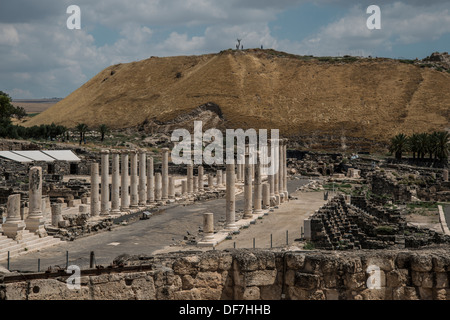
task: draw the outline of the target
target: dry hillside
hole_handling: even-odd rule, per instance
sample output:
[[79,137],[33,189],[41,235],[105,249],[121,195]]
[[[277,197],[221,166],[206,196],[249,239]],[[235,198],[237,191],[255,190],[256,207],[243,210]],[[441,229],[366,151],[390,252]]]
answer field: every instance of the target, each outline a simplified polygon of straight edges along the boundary
[[146,60],[108,67],[66,98],[25,124],[29,126],[52,122],[70,127],[83,122],[93,127],[104,123],[113,128],[133,127],[149,122],[153,123],[168,122],[209,102],[218,105],[223,115],[224,123],[228,128],[279,128],[282,134],[290,136],[320,135],[351,138],[365,138],[383,141],[395,134],[448,129],[450,120],[450,74],[389,59],[358,59],[354,58],[330,59],[295,56],[269,50],[257,50],[235,51],[228,50],[217,54],[160,58],[153,57]]

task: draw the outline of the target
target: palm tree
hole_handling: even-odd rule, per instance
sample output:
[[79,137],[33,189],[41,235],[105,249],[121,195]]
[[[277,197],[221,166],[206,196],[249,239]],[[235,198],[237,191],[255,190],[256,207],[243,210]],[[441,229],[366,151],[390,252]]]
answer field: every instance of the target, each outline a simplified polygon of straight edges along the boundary
[[419,134],[414,133],[416,134],[414,134],[408,138],[408,148],[413,154],[413,160],[416,160],[416,152],[418,157],[419,157],[419,143],[420,141]]
[[418,158],[422,160],[424,159],[427,149],[428,138],[428,134],[426,133],[422,133],[418,135],[418,147],[417,151],[418,155]]
[[391,153],[395,153],[395,157],[397,160],[401,160],[403,152],[407,150],[408,142],[407,136],[402,133],[397,135],[391,139],[391,144],[389,150]]
[[433,160],[433,155],[434,155],[436,151],[437,139],[437,132],[434,132],[430,134],[427,134],[427,146],[426,148],[429,155],[429,159],[432,160]]
[[99,131],[101,135],[101,140],[103,143],[105,135],[106,134],[109,132],[109,129],[107,125],[104,124],[100,125],[99,130]]
[[450,151],[449,152],[450,144],[450,133],[445,131],[441,131],[443,132],[436,132],[436,145],[435,156],[442,162],[447,162],[448,160],[449,155]]
[[80,133],[80,144],[81,146],[82,142],[86,143],[85,138],[85,134],[88,130],[88,126],[86,124],[82,123],[76,126],[76,130]]

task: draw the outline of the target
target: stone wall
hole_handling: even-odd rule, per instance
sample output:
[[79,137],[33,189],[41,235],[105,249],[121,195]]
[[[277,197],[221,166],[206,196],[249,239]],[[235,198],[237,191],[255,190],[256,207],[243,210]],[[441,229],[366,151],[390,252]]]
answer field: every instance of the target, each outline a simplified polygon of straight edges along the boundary
[[39,274],[28,274],[0,276],[0,299],[38,300],[65,299],[108,299],[117,300],[134,299],[179,300],[284,300],[360,300],[364,299],[401,300],[431,299],[450,300],[450,292],[448,276],[450,269],[450,253],[448,246],[422,250],[387,250],[347,252],[298,251],[240,250],[176,253],[152,256],[118,257],[111,268],[87,270],[82,271],[80,290],[69,290],[66,285],[67,276],[64,270]]

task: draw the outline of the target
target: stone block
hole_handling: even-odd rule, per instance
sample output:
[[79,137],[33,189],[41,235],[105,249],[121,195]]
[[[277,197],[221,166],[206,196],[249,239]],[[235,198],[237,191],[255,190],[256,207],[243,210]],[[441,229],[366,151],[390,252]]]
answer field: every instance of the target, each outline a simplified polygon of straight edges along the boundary
[[447,273],[441,272],[437,273],[435,273],[436,279],[436,285],[435,287],[440,289],[443,288],[448,288],[449,286],[448,278]]
[[303,269],[305,262],[305,254],[293,253],[286,253],[285,257],[286,261],[286,265],[288,269],[296,270],[300,270]]
[[413,285],[418,287],[427,288],[433,288],[433,273],[428,272],[424,272],[412,271],[411,276]]
[[415,254],[411,256],[411,268],[413,271],[424,272],[428,272],[432,270],[433,265],[432,256],[429,254]]
[[277,274],[277,270],[258,270],[256,271],[246,272],[244,275],[244,280],[245,286],[270,286],[275,284]]
[[295,286],[305,289],[314,289],[318,288],[320,280],[320,278],[318,275],[306,273],[296,272],[295,275]]
[[409,278],[408,269],[397,269],[386,273],[386,277],[387,287],[393,288],[396,287],[405,286],[408,282]]

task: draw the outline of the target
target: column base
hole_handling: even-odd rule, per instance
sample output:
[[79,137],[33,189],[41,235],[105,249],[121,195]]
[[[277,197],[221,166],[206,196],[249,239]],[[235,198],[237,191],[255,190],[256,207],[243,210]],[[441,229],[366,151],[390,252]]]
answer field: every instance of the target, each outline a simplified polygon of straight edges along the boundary
[[26,227],[25,229],[37,235],[42,238],[43,237],[47,236],[47,233],[44,226],[44,218],[29,218],[25,220]]
[[3,233],[6,236],[16,241],[18,240],[22,240],[23,232],[26,226],[24,221],[19,221],[17,222],[6,222],[2,225]]

